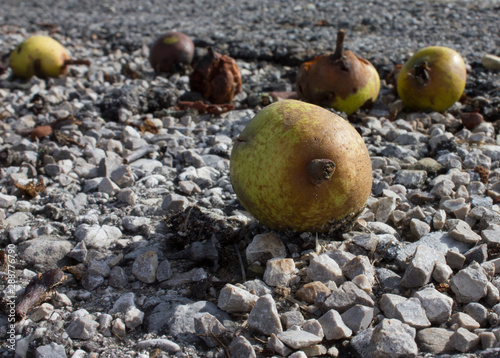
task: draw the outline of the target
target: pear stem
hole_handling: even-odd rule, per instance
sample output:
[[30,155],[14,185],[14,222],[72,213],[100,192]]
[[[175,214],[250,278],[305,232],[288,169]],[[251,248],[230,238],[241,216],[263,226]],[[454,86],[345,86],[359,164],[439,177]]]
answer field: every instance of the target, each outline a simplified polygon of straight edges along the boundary
[[345,36],[346,34],[344,29],[340,29],[337,34],[336,44],[336,48],[334,54],[333,52],[332,58],[335,60],[339,60],[343,58],[344,56],[344,50]]
[[309,162],[307,166],[307,170],[312,184],[317,185],[321,184],[321,183],[330,179],[335,170],[336,165],[332,160],[326,159],[314,159]]
[[91,62],[89,60],[79,59],[69,59],[64,61],[64,67],[71,65],[81,65],[90,66]]

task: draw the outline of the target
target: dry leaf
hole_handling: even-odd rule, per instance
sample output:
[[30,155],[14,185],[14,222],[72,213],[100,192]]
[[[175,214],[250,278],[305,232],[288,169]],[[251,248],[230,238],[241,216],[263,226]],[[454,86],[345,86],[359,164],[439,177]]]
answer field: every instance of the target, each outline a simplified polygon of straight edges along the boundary
[[36,185],[33,180],[29,183],[25,185],[17,183],[14,183],[15,187],[19,189],[22,193],[24,195],[26,195],[32,198],[35,198],[41,192],[45,190],[45,187],[44,182],[42,177]]

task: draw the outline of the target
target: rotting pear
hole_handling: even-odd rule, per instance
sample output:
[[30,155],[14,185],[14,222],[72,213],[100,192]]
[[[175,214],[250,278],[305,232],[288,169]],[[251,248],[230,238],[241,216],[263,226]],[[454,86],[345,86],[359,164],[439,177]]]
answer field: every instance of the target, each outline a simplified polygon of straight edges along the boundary
[[235,192],[243,207],[268,228],[279,231],[322,232],[346,229],[363,209],[371,192],[372,182],[372,170],[370,157],[366,146],[361,136],[348,121],[330,111],[319,106],[296,100],[284,100],[271,104],[263,109],[250,121],[234,143],[230,160],[230,179]]
[[430,46],[422,49],[416,52],[403,66],[399,72],[397,80],[397,92],[403,103],[408,109],[422,111],[430,110],[441,112],[446,110],[459,100],[464,91],[466,83],[466,67],[463,59],[458,52],[447,47],[437,46]]
[[303,63],[299,69],[296,84],[296,89],[300,98],[323,107],[329,107],[350,115],[363,106],[369,107],[376,101],[380,88],[380,78],[376,69],[367,59],[357,57],[352,51],[344,50],[345,30],[340,30],[337,35],[336,49],[334,53],[320,55],[315,57],[312,61]]
[[151,65],[157,74],[162,73],[170,73],[182,68],[184,66],[190,65],[194,56],[194,44],[190,37],[184,33],[173,31],[168,31],[158,38],[151,47],[149,57]]
[[40,78],[57,77],[67,72],[69,65],[78,64],[88,65],[91,63],[86,60],[72,60],[64,46],[54,39],[48,36],[32,36],[21,43],[12,51],[9,57],[9,64],[15,76],[25,79],[28,79],[35,75]]
[[193,71],[190,76],[190,90],[200,92],[204,98],[214,104],[223,104],[232,102],[235,95],[241,92],[242,84],[241,72],[236,62],[232,57],[215,52],[211,47],[208,47],[208,53],[199,60],[194,67]]

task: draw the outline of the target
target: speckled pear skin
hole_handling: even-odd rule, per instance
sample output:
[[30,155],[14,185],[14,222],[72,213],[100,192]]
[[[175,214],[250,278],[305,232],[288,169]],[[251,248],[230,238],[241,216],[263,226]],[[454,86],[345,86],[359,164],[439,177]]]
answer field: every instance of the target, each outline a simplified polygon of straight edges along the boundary
[[[230,178],[235,192],[242,205],[258,220],[269,228],[280,231],[290,230],[316,232],[328,231],[336,222],[353,217],[362,210],[371,192],[372,182],[372,173],[371,162],[367,148],[362,138],[349,122],[334,113],[315,105],[295,100],[284,100],[270,105],[261,110],[248,124],[237,139],[232,150],[230,162]],[[330,178],[315,185],[307,168],[309,163],[316,159],[326,159],[335,162],[335,170]]]
[[15,76],[25,79],[29,79],[35,75],[40,78],[57,77],[67,72],[68,65],[67,62],[70,58],[68,53],[62,44],[50,37],[46,36],[34,36],[25,40],[16,47],[11,53],[9,57],[10,66]]
[[464,91],[466,83],[466,67],[463,59],[458,52],[450,48],[439,46],[430,46],[422,49],[418,51],[404,64],[399,73],[397,80],[397,88],[398,94],[406,107],[412,110],[430,110],[440,112],[444,111],[451,107],[454,103],[460,99]]

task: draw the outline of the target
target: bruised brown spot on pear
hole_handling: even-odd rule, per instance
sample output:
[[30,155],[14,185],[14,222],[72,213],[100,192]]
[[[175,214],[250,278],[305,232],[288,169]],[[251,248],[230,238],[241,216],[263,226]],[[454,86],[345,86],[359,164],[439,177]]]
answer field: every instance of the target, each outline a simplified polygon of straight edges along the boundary
[[314,159],[308,163],[307,168],[311,181],[314,185],[318,185],[330,179],[335,170],[335,164],[332,160],[326,159]]

